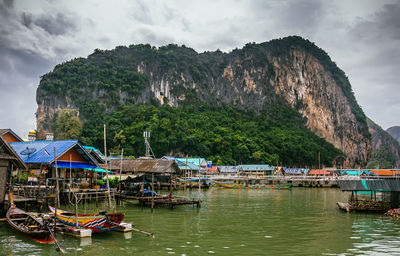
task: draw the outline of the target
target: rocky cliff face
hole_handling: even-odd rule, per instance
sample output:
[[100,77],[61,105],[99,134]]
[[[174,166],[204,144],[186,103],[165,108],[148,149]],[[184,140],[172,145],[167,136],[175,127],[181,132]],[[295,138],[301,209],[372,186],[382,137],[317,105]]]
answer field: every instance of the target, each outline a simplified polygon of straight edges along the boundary
[[[248,44],[242,49],[236,49],[229,53],[215,52],[207,52],[199,54],[189,48],[171,45],[157,49],[147,46],[117,47],[114,51],[97,51],[86,59],[78,59],[59,66],[51,73],[43,77],[37,92],[38,109],[37,114],[37,126],[40,137],[51,128],[51,123],[59,109],[65,107],[77,108],[80,112],[87,102],[93,102],[109,112],[116,104],[128,104],[149,103],[156,98],[160,103],[178,107],[186,101],[200,101],[215,105],[232,106],[257,112],[268,110],[269,106],[276,104],[286,104],[297,110],[307,121],[307,127],[346,154],[345,166],[352,167],[364,166],[371,155],[371,142],[365,115],[357,104],[346,76],[330,59],[323,51],[308,41],[298,37],[289,37],[260,44]],[[110,70],[110,76],[115,77],[115,82],[105,82],[107,78],[102,79],[94,77],[89,71],[93,66],[100,67],[104,70]],[[80,79],[76,87],[62,76],[77,73],[85,80]],[[128,70],[133,77],[124,80],[118,76],[121,69]],[[111,67],[107,60],[114,59],[119,56],[123,59]],[[85,121],[85,116],[81,114],[81,119]]]
[[370,135],[371,133],[373,151],[372,156],[368,165],[371,168],[400,168],[400,146],[397,140],[392,137],[389,133],[385,131],[378,125],[371,120],[367,119]]
[[386,131],[395,139],[400,143],[400,126],[395,126],[388,128]]

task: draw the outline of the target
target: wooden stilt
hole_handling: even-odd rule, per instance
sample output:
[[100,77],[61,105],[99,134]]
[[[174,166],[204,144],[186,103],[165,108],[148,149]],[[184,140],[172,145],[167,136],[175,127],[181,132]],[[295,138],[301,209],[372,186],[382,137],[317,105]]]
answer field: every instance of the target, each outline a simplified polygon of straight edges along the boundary
[[151,194],[152,198],[151,207],[153,213],[154,205],[154,173],[152,173],[152,189]]

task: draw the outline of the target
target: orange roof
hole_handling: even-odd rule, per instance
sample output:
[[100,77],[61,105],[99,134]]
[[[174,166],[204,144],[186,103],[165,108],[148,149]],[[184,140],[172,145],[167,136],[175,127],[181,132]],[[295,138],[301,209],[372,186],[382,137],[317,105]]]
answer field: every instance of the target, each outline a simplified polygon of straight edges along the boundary
[[396,174],[393,171],[389,170],[371,170],[371,173],[372,171],[375,175],[386,176],[391,176]]
[[206,168],[206,170],[212,172],[216,172],[217,170],[217,166],[213,166],[210,168]]
[[330,171],[324,170],[312,170],[308,173],[311,175],[325,175],[323,174],[327,175],[330,175],[331,173]]

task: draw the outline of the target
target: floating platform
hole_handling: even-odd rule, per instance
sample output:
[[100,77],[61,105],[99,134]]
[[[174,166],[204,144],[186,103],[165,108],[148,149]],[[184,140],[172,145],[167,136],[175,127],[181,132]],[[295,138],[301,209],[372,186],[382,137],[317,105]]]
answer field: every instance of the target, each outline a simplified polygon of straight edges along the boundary
[[[197,205],[197,207],[200,207],[201,205],[201,200],[189,200],[177,198],[163,198],[161,199],[155,199],[153,200],[154,204],[154,206],[161,205],[167,206],[172,209],[174,206],[181,205]],[[152,205],[152,201],[151,197],[149,198],[143,198],[139,199],[139,203],[144,206],[150,206]]]
[[202,200],[189,200],[182,198],[173,197],[169,197],[166,195],[158,195],[153,197],[149,196],[144,197],[142,196],[133,196],[121,194],[116,194],[116,197],[120,199],[126,199],[137,200],[141,206],[150,206],[150,208],[152,204],[152,200],[154,202],[154,206],[161,205],[167,206],[172,209],[174,206],[181,205],[195,205],[200,208]]
[[120,232],[131,232],[133,230],[132,225],[132,223],[129,223],[121,222],[118,227],[117,231]]
[[63,227],[59,228],[64,234],[70,235],[76,237],[82,238],[91,237],[92,235],[92,230],[90,229],[77,228],[66,226],[64,225]]

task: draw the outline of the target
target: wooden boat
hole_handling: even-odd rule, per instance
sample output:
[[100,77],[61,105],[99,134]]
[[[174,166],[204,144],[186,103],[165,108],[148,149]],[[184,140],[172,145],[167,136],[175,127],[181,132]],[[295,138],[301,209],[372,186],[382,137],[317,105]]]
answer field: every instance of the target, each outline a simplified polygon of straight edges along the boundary
[[13,229],[41,243],[50,243],[56,241],[52,237],[50,232],[42,220],[18,208],[14,204],[13,203],[7,212],[6,217],[7,221]]
[[86,228],[91,230],[96,233],[106,232],[116,230],[124,218],[124,214],[120,213],[113,213],[104,215],[98,214],[99,215],[83,214],[78,214],[77,217],[75,213],[62,210],[49,206],[50,211],[53,213],[57,213],[57,219],[63,223],[73,227]]
[[344,211],[348,211],[346,212],[353,210],[354,210],[353,205],[352,207],[349,203],[337,202],[337,204],[339,208],[340,209]]
[[357,201],[357,203],[349,203],[337,202],[338,207],[342,210],[347,212],[351,211],[378,212],[386,212],[389,208],[389,204],[384,202],[364,201],[359,200],[361,201]]
[[288,184],[270,185],[256,184],[252,185],[244,183],[238,183],[228,184],[215,182],[216,185],[220,187],[232,189],[290,189],[292,185],[293,184]]

